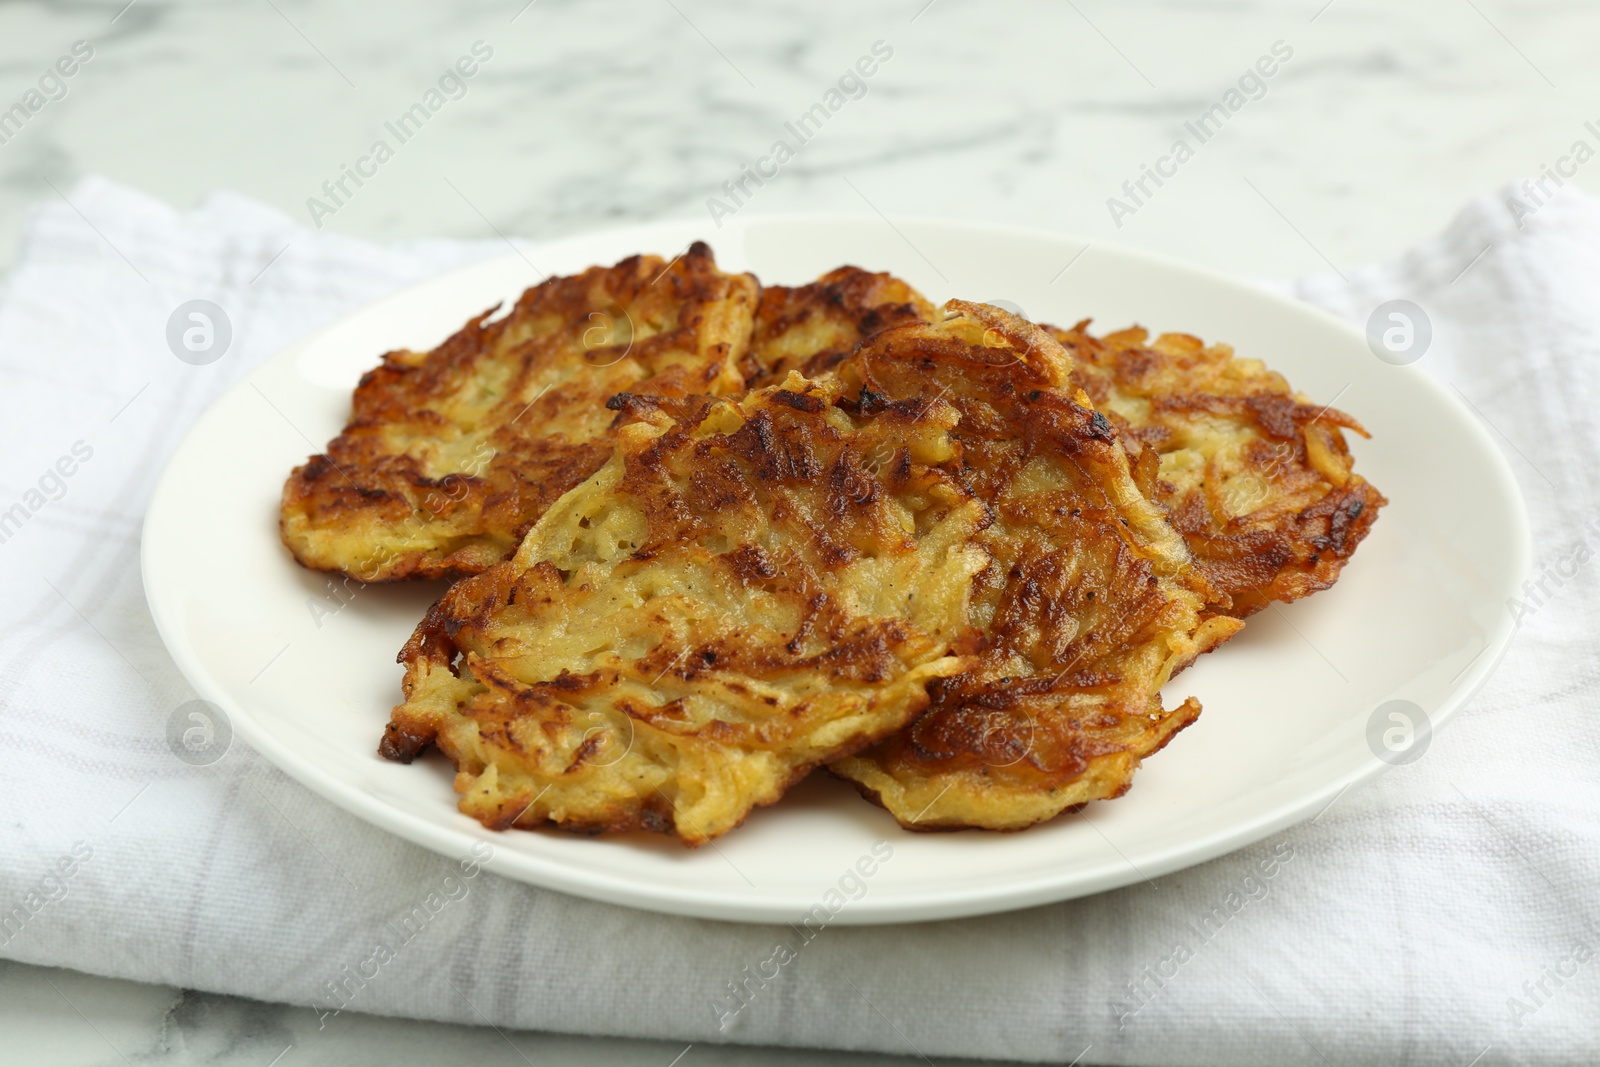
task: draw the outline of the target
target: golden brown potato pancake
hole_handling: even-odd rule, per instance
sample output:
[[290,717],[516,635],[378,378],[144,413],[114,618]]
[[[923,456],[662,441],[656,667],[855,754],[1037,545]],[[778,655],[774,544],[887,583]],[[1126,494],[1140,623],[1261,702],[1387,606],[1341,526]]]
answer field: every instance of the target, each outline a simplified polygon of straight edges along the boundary
[[[1158,692],[1172,674],[1239,628],[1232,618],[1204,618],[1206,591],[1192,569],[1184,542],[1135,484],[1116,432],[1070,382],[1071,358],[1046,332],[995,307],[952,300],[938,324],[913,324],[879,333],[836,368],[846,395],[856,395],[862,414],[937,400],[956,408],[954,474],[989,515],[978,538],[990,561],[974,582],[971,620],[982,637],[977,661],[961,673],[929,685],[933,703],[909,728],[879,744],[829,765],[912,829],[979,827],[1017,830],[1090,801],[1125,792],[1136,767],[1200,713],[1192,698],[1167,711]],[[872,457],[892,469],[897,456]]]
[[1285,379],[1256,360],[1237,358],[1226,344],[1207,346],[1191,335],[1168,333],[1150,341],[1145,330],[1134,328],[1095,338],[1084,321],[1067,330],[1046,327],[1073,354],[1073,378],[1118,427],[1145,490],[1166,507],[1213,590],[1213,609],[1242,619],[1275,601],[1292,601],[1331,586],[1387,500],[1357,473],[1342,430],[1367,434],[1354,418],[1292,391]]
[[604,407],[610,397],[624,390],[668,396],[739,391],[760,288],[753,276],[721,273],[708,246],[698,242],[670,264],[654,256],[637,256],[570,277],[554,277],[526,291],[504,318],[477,317],[432,352],[394,351],[362,379],[354,394],[351,420],[325,451],[294,471],[284,488],[280,518],[282,540],[303,565],[371,581],[464,576],[480,572],[512,552],[524,533],[555,499],[599,469],[613,451],[615,413]]
[[955,650],[972,643],[968,603],[975,575],[989,560],[975,542],[987,510],[950,470],[955,407],[931,397],[864,414],[843,403],[835,382],[810,383],[798,376],[737,399],[658,400],[621,396],[614,404],[637,420],[618,429],[615,453],[599,472],[554,503],[509,559],[450,588],[403,650],[405,702],[395,709],[379,751],[405,762],[433,742],[455,763],[461,809],[494,829],[550,823],[585,832],[651,828],[696,845],[726,832],[820,763],[839,758],[900,728],[927,706],[926,684],[968,664]]

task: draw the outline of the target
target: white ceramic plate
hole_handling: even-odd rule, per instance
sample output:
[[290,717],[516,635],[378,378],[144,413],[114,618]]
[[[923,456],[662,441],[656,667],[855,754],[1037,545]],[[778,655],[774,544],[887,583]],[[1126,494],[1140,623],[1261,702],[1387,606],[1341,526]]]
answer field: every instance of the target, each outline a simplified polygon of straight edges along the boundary
[[375,304],[279,353],[202,417],[173,459],[151,503],[144,530],[143,575],[154,618],[173,657],[201,696],[222,707],[248,744],[312,790],[394,834],[454,857],[489,839],[498,873],[574,894],[666,912],[741,921],[793,921],[815,907],[880,838],[893,850],[832,921],[865,924],[934,919],[1012,909],[1110,889],[1216,857],[1317,813],[1347,787],[1385,767],[1367,740],[1375,709],[1393,699],[1412,701],[1437,728],[1479,688],[1500,659],[1513,629],[1506,604],[1529,570],[1529,538],[1519,492],[1495,445],[1471,414],[1416,367],[1393,366],[1376,359],[1359,332],[1303,305],[1189,266],[1067,237],[945,223],[816,217],[731,223],[709,235],[724,269],[755,271],[767,283],[800,283],[844,262],[899,274],[937,301],[954,296],[1018,305],[1033,319],[1067,324],[1090,315],[1105,329],[1136,323],[1228,342],[1282,371],[1299,390],[1357,415],[1375,436],[1353,444],[1359,469],[1393,501],[1332,591],[1251,618],[1243,634],[1175,680],[1168,696],[1199,695],[1205,715],[1141,770],[1128,796],[1017,834],[908,834],[848,786],[820,773],[713,846],[690,851],[654,834],[591,838],[550,831],[492,834],[456,811],[449,766],[436,754],[407,767],[382,760],[374,751],[402,676],[394,657],[440,585],[369,586],[332,616],[308,605],[336,606],[325,577],[300,569],[278,542],[275,511],[287,471],[342,428],[354,382],[386,349],[433,346],[473,314],[536,281],[529,264],[562,274],[643,251],[672,256],[709,228],[692,222],[638,227],[551,242],[442,277]]

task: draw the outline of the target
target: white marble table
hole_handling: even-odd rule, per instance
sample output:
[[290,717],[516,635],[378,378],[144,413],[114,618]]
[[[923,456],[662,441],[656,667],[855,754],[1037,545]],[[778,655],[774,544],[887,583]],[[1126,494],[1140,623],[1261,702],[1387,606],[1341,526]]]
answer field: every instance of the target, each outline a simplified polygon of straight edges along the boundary
[[[333,231],[379,239],[428,235],[549,237],[623,220],[713,216],[708,200],[756,213],[873,209],[888,216],[933,215],[1078,231],[1258,277],[1290,276],[1378,260],[1441,228],[1464,200],[1555,165],[1600,113],[1600,71],[1589,54],[1600,30],[1600,10],[1574,5],[1435,0],[1403,6],[1345,0],[1204,5],[900,0],[885,4],[644,0],[632,3],[490,0],[313,5],[300,0],[192,3],[110,1],[0,7],[0,109],[44,86],[25,122],[0,129],[0,265],[11,262],[25,212],[87,173],[101,173],[184,206],[217,187],[238,190]],[[320,1036],[307,1012],[0,962],[0,1057],[9,1063],[106,1064],[164,1059],[185,1063],[331,1063],[672,1063],[682,1048],[367,1019]],[[769,180],[733,201],[723,188],[748,164],[774,173],[773,147],[878,42],[887,58]],[[388,128],[478,42],[478,60],[420,131],[403,138]],[[756,1062],[751,1051],[694,1047],[682,1063]],[[811,1063],[807,1054],[770,1052],[760,1063]],[[73,67],[70,79],[48,74],[81,41]],[[381,138],[393,157],[371,157]]]

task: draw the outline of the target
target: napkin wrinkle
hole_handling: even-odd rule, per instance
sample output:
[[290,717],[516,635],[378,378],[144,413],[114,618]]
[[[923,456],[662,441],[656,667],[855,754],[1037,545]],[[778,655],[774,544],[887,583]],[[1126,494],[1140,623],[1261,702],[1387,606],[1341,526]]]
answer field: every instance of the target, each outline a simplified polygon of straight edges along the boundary
[[[307,229],[273,208],[221,191],[188,211],[94,176],[30,213],[19,259],[0,292],[0,396],[1,512],[80,437],[96,451],[53,500],[0,546],[0,747],[14,755],[0,786],[0,957],[297,1005],[334,1028],[346,1011],[576,1033],[1058,1062],[1180,1064],[1465,1063],[1492,1044],[1484,1063],[1568,1064],[1600,1045],[1600,963],[1588,964],[1533,1006],[1526,991],[1582,937],[1600,947],[1590,903],[1600,882],[1600,742],[1591,720],[1597,697],[1595,565],[1584,562],[1524,617],[1502,668],[1421,760],[1351,791],[1317,818],[1215,861],[1097,896],[1008,914],[894,927],[827,927],[723,1029],[716,1000],[792,929],[655,915],[523,885],[484,870],[408,939],[395,929],[459,864],[382,832],[307,791],[237,740],[221,762],[192,769],[166,751],[167,717],[193,694],[156,636],[139,579],[139,526],[157,477],[188,428],[217,397],[286,344],[361,305],[433,275],[503,253],[501,242],[413,241],[380,245]],[[1600,558],[1600,514],[1590,494],[1600,447],[1590,409],[1600,395],[1600,202],[1567,189],[1518,223],[1505,202],[1516,188],[1471,201],[1443,231],[1389,262],[1274,286],[1363,328],[1377,305],[1399,297],[1424,307],[1437,336],[1414,368],[1475,405],[1518,478],[1534,525],[1536,577],[1585,541]],[[187,366],[166,349],[166,321],[181,301],[215,300],[234,323],[233,348],[212,366]],[[34,909],[30,895],[75,846],[89,850],[59,898]],[[395,945],[394,959],[362,978],[378,942]],[[1264,881],[1259,863],[1289,853]]]

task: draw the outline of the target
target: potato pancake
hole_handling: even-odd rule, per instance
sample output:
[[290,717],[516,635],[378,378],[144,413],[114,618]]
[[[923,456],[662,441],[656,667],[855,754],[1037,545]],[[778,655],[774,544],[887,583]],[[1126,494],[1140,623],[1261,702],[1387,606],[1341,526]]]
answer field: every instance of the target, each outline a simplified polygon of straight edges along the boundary
[[598,473],[556,501],[508,560],[457,584],[435,605],[403,651],[405,703],[395,708],[379,752],[407,762],[433,742],[455,763],[461,810],[496,829],[554,824],[580,831],[657,830],[695,846],[726,832],[814,768],[897,731],[926,707],[928,683],[969,666],[958,650],[975,644],[968,612],[974,577],[990,560],[976,541],[988,510],[951,471],[956,407],[932,397],[862,414],[843,402],[837,382],[811,383],[797,376],[739,399],[618,397],[613,405],[635,420],[619,427],[614,454]]
[[1330,587],[1387,502],[1372,485],[1356,473],[1342,429],[1367,435],[1355,418],[1292,391],[1284,378],[1255,360],[1237,358],[1226,344],[1207,346],[1192,335],[1169,333],[1150,341],[1145,330],[1134,328],[1095,338],[1084,321],[1068,330],[1046,327],[1073,354],[1073,378],[1119,429],[1144,489],[1166,507],[1213,590],[1212,609],[1243,619],[1274,601],[1291,601]]
[[475,575],[507,556],[552,502],[600,468],[613,453],[615,413],[605,407],[610,396],[627,391],[675,396],[739,391],[760,288],[753,276],[721,273],[707,245],[698,242],[670,264],[654,256],[634,256],[614,266],[547,280],[525,292],[505,317],[478,316],[432,352],[396,351],[363,377],[354,394],[351,420],[325,451],[294,471],[284,488],[279,524],[283,541],[301,564],[370,582]]
[[[972,621],[983,638],[976,663],[930,686],[933,703],[911,726],[888,740],[829,765],[912,829],[1022,828],[1084,803],[1124,793],[1141,759],[1158,749],[1200,713],[1194,699],[1164,710],[1158,692],[1172,674],[1240,628],[1237,620],[1205,616],[1207,591],[1192,567],[1185,543],[1136,485],[1116,432],[1071,383],[1069,354],[1043,330],[998,308],[952,300],[941,322],[893,328],[868,341],[836,369],[838,378],[864,414],[937,400],[960,412],[952,434],[958,450],[951,469],[989,514],[978,539],[991,560],[973,583]],[[881,455],[873,460],[892,467],[899,459]]]

